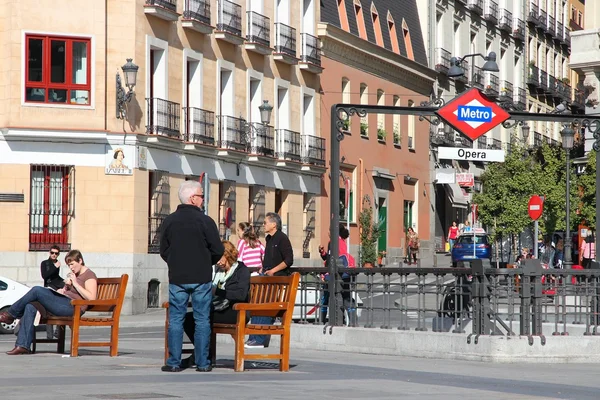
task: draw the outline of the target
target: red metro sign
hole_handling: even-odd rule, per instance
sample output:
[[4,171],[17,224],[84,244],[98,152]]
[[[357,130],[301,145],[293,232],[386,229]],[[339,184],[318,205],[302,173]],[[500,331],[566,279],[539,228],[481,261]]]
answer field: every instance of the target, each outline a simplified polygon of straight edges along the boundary
[[504,110],[495,103],[489,100],[477,88],[473,88],[451,101],[436,112],[443,120],[455,129],[473,141],[509,118],[511,115]]

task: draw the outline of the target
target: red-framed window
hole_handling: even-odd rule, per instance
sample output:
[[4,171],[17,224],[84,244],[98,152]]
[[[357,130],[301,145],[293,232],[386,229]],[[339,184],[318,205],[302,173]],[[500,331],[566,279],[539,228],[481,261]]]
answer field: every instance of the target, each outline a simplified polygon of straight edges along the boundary
[[75,191],[74,184],[74,166],[42,165],[32,165],[30,175],[31,186],[30,195],[30,228],[29,237],[30,243],[29,247],[31,251],[47,250],[54,244],[59,244],[61,249],[70,249],[68,233],[70,220],[74,213],[74,195]]
[[41,103],[75,105],[89,105],[91,98],[91,40],[87,38],[82,38],[38,35],[26,35],[25,40],[26,52],[25,69],[26,73],[25,86],[25,101],[29,103]]

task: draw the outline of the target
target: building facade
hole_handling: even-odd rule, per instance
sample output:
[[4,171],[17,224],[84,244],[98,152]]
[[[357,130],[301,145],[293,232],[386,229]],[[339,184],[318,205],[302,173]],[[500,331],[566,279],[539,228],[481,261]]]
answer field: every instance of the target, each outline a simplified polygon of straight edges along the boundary
[[[374,219],[379,225],[381,233],[377,246],[379,252],[386,252],[388,264],[399,261],[406,247],[405,232],[408,227],[414,228],[421,240],[421,258],[431,258],[432,250],[430,223],[432,185],[429,172],[428,123],[419,121],[418,116],[368,114],[364,117],[354,116],[347,119],[344,138],[341,142],[341,177],[326,176],[323,185],[320,243],[326,247],[328,240],[327,228],[330,221],[329,201],[330,179],[340,179],[340,207],[330,212],[339,212],[341,221],[350,226],[350,249],[359,261],[359,216],[364,207],[372,207]],[[331,141],[331,105],[338,103],[345,103],[396,106],[418,106],[429,98],[435,74],[428,66],[415,0],[406,2],[367,0],[322,1],[321,20],[318,31],[322,44],[322,64],[325,69],[322,75],[321,133]]]
[[[0,4],[4,61],[0,66],[0,147],[0,211],[4,217],[0,229],[0,274],[31,285],[40,284],[39,264],[52,244],[82,250],[87,264],[100,276],[130,275],[124,313],[140,313],[167,297],[167,268],[158,255],[160,222],[178,206],[177,189],[183,180],[204,178],[209,190],[207,212],[219,225],[221,236],[237,242],[235,224],[246,220],[261,228],[265,212],[278,212],[294,246],[296,265],[319,264],[314,232],[319,230],[322,177],[325,171],[325,139],[320,136],[320,45],[317,36],[320,8],[316,0],[293,1],[161,0],[89,1],[84,9],[77,1],[21,1]],[[119,109],[117,97],[130,91],[121,66],[130,58],[139,68],[132,98]],[[266,99],[273,107],[271,119],[263,126],[259,108]],[[123,83],[117,85],[115,71]]]

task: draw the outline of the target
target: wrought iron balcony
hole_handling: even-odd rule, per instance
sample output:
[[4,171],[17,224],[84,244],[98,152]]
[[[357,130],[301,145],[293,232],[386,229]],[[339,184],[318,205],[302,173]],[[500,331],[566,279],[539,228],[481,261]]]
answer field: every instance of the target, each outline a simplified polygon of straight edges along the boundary
[[213,28],[210,24],[210,0],[185,0],[185,3],[183,17],[181,23],[183,28],[188,28],[203,34],[212,34]]
[[469,62],[467,60],[463,60],[460,65],[460,67],[463,71],[463,75],[455,78],[455,80],[465,83],[468,83],[468,79],[470,72]]
[[480,15],[484,14],[483,13],[484,1],[482,0],[468,0],[467,2],[467,6],[471,11]]
[[539,73],[539,87],[542,91],[547,92],[548,90],[548,75],[546,71],[540,70]]
[[487,138],[486,136],[482,136],[477,139],[477,145],[478,149],[486,149],[487,147]]
[[325,139],[317,136],[302,134],[301,137],[301,160],[304,164],[308,164],[321,166],[325,167]]
[[564,33],[562,43],[563,45],[570,46],[571,42],[570,34],[571,30],[567,27],[565,25],[564,29]]
[[248,147],[248,141],[245,127],[247,122],[243,119],[225,115],[220,115],[218,118],[218,147],[224,149],[230,149],[243,152],[246,152]]
[[274,58],[289,64],[297,64],[296,51],[296,29],[282,23],[274,23],[275,33],[275,47]]
[[505,9],[501,9],[500,18],[499,28],[509,33],[511,33],[511,32],[513,28],[513,18],[512,14],[509,10]]
[[571,85],[567,83],[563,82],[563,100],[570,102],[572,101],[573,91]]
[[553,37],[555,36],[556,28],[556,21],[554,17],[552,16],[548,16],[547,26],[546,33],[551,36]]
[[538,87],[540,83],[539,82],[539,68],[533,65],[534,66],[529,66],[529,74],[527,78],[527,84],[536,87]]
[[547,26],[547,13],[545,10],[541,10],[539,11],[538,20],[536,24],[537,27],[542,30],[545,30]]
[[318,73],[322,71],[321,64],[321,56],[320,52],[319,39],[316,37],[307,33],[301,33],[302,41],[300,68],[308,70],[315,73]]
[[536,147],[540,147],[542,144],[543,143],[542,134],[538,132],[534,132],[534,146]]
[[442,73],[447,74],[448,70],[449,70],[450,66],[451,53],[443,48],[436,48],[436,61],[435,70]]
[[538,21],[539,13],[539,8],[537,4],[531,3],[530,4],[530,9],[527,18],[527,22],[536,25]]
[[267,17],[253,11],[247,11],[247,34],[246,38],[247,42],[259,44],[263,46],[270,47],[270,19]]
[[488,96],[495,97],[499,95],[499,79],[497,75],[487,72],[486,71],[485,78],[485,92]]
[[147,98],[147,116],[146,133],[149,134],[162,135],[175,138],[180,138],[180,112],[181,108],[179,103],[173,102],[158,98]]
[[507,80],[503,80],[501,83],[500,96],[502,99],[509,100],[513,101],[513,84]]
[[144,14],[152,15],[158,18],[169,21],[175,21],[179,18],[179,14],[177,14],[177,0],[145,0],[144,9]]
[[558,97],[558,94],[557,81],[555,77],[551,75],[548,75],[548,93],[555,97]]
[[215,37],[229,42],[233,44],[240,44],[243,42],[242,33],[241,14],[242,16],[241,6],[228,0],[217,0],[217,21],[216,30],[218,34]]
[[183,109],[185,121],[185,133],[184,140],[188,142],[198,143],[213,146],[215,145],[215,133],[214,129],[215,121],[215,117],[214,113],[210,111],[192,107],[185,107]]
[[526,108],[526,100],[527,96],[526,94],[526,90],[522,88],[516,88],[518,89],[514,91],[513,98],[513,102],[517,105],[523,110],[527,109]]
[[560,42],[563,40],[564,31],[564,27],[562,23],[561,22],[557,22],[554,37],[554,39]]
[[274,128],[271,126],[265,125],[261,123],[249,123],[250,131],[248,147],[251,154],[267,156],[271,157],[275,157],[274,136]]
[[525,21],[519,18],[514,18],[513,21],[513,37],[517,40],[524,41],[525,37],[525,32],[526,26]]
[[275,134],[276,144],[275,148],[278,159],[287,160],[299,162],[301,161],[301,137],[300,133],[285,129],[277,129]]
[[473,71],[471,76],[470,85],[470,86],[475,87],[480,89],[484,89],[484,87],[485,81],[483,72],[481,68],[476,66],[473,66]]
[[492,149],[501,150],[502,148],[502,142],[500,139],[496,139],[494,138],[492,139],[491,140],[491,144],[489,140],[488,143],[488,148]]
[[499,12],[499,8],[497,3],[493,0],[486,0],[484,16],[484,19],[493,24],[497,24],[498,22]]

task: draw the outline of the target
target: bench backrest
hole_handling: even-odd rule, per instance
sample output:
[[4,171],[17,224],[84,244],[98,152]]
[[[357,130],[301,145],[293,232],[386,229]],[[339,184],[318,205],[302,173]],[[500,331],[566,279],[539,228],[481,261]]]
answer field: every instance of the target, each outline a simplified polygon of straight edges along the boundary
[[98,278],[97,281],[98,286],[97,295],[97,300],[116,300],[112,305],[98,305],[90,306],[87,311],[100,312],[113,312],[117,315],[120,315],[121,310],[125,295],[128,279],[128,275],[124,273],[121,277],[115,278]]
[[251,277],[250,285],[249,304],[279,303],[286,303],[284,312],[252,312],[252,315],[267,315],[272,316],[286,313],[285,317],[291,319],[300,277],[299,273],[295,272],[288,276],[276,276],[272,277],[258,276]]

